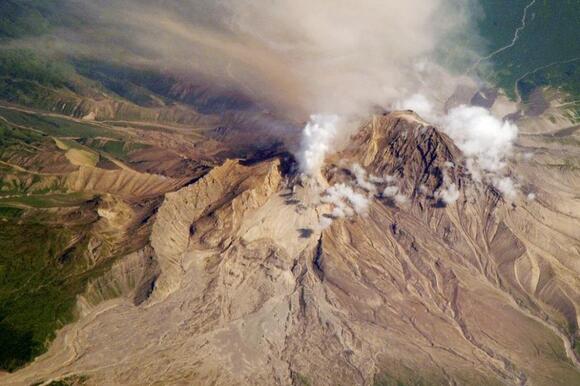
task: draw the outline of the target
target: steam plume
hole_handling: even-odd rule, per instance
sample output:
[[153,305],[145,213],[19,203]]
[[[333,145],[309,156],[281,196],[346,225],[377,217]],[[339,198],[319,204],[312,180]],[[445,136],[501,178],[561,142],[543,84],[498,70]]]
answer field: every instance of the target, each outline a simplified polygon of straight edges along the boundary
[[325,156],[327,152],[332,146],[337,134],[337,128],[338,116],[334,115],[312,115],[309,122],[304,127],[301,144],[301,150],[298,159],[300,170],[307,175],[312,176],[319,172]]
[[513,143],[517,137],[518,127],[508,121],[502,121],[492,116],[489,111],[481,107],[467,106],[460,106],[449,111],[442,121],[443,128],[457,144],[467,157],[473,158],[484,171],[497,172],[505,166],[505,158],[510,154]]

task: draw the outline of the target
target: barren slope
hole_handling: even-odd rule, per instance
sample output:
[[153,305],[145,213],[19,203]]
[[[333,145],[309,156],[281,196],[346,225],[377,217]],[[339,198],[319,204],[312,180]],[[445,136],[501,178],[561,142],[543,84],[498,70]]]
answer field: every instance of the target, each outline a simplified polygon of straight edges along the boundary
[[[397,202],[375,194],[365,215],[334,219],[328,228],[319,224],[331,208],[319,200],[320,190],[310,181],[300,184],[289,170],[292,160],[278,157],[257,162],[227,161],[196,182],[166,196],[153,221],[150,245],[113,269],[121,298],[103,301],[86,300],[112,286],[103,281],[93,284],[82,301],[83,315],[79,321],[62,329],[48,352],[26,368],[0,378],[4,384],[28,384],[85,375],[89,384],[301,384],[324,385],[349,384],[483,384],[572,385],[580,382],[579,364],[571,347],[577,336],[577,310],[580,300],[578,229],[576,218],[543,201],[506,203],[495,189],[472,180],[463,163],[462,155],[448,137],[406,112],[375,117],[354,136],[350,147],[328,160],[322,184],[353,181],[350,165],[358,162],[369,174],[394,176],[406,201]],[[446,206],[437,196],[444,182],[457,184],[460,195],[456,202]],[[142,283],[151,289],[134,290],[134,277],[150,277]],[[578,184],[578,175],[570,176],[571,189]]]

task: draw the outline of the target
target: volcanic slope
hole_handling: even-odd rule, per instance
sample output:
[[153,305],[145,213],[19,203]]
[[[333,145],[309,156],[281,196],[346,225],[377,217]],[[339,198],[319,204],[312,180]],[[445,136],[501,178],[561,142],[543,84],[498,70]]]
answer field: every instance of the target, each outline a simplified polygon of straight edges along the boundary
[[[151,291],[115,299],[84,304],[81,320],[62,329],[48,352],[23,369],[0,378],[3,384],[27,384],[79,378],[88,384],[278,384],[282,385],[391,384],[487,384],[568,385],[580,383],[579,364],[572,347],[577,336],[577,309],[580,299],[578,229],[565,214],[522,199],[508,204],[493,187],[474,180],[465,166],[462,154],[449,138],[408,111],[376,116],[362,127],[345,150],[327,160],[321,181],[301,181],[292,171],[292,160],[282,157],[252,162],[229,160],[192,184],[167,194],[154,219],[148,246],[138,253],[155,260],[160,273]],[[333,215],[333,205],[319,199],[324,188],[340,182],[369,197],[365,213],[342,217]],[[452,185],[457,189],[456,200],[443,200],[442,191]],[[361,184],[353,170],[362,168],[373,185]],[[129,270],[128,266],[116,266],[116,275]],[[387,186],[399,194],[386,194]],[[129,265],[133,255],[121,260]]]

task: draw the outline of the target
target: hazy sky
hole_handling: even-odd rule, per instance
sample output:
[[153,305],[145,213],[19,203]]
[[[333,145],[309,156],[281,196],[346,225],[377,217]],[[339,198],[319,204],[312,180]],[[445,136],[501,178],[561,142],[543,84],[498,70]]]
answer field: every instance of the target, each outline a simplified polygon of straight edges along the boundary
[[107,60],[154,67],[187,77],[204,78],[217,87],[234,89],[247,95],[267,107],[304,117],[314,113],[332,113],[344,116],[364,115],[375,106],[389,107],[398,99],[417,93],[449,93],[458,80],[433,64],[434,51],[469,28],[471,8],[456,0],[230,0],[124,0],[63,0],[84,20],[72,30],[66,29],[58,32],[62,39],[60,48]]

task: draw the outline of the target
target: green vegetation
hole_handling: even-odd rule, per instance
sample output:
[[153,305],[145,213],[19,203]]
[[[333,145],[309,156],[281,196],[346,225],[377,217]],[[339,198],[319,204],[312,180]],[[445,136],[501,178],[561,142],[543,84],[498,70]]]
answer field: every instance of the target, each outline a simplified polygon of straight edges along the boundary
[[0,233],[0,348],[0,368],[13,371],[44,351],[46,343],[54,336],[54,331],[73,318],[73,308],[77,294],[82,290],[82,279],[74,276],[77,270],[78,263],[76,259],[63,257],[74,255],[75,250],[67,250],[74,236],[74,230],[58,227],[35,224],[25,224],[3,223]]
[[294,372],[295,378],[295,383],[300,386],[312,386],[312,385],[309,379],[304,375],[300,373],[296,372],[295,374]]
[[[54,198],[47,197],[47,199],[56,202],[67,202],[76,201],[77,197],[68,191],[66,184],[64,179],[60,178],[47,177],[35,174],[31,174],[26,172],[19,172],[15,171],[9,167],[5,167],[0,163],[0,206],[7,206],[11,203],[15,203],[15,206],[28,206],[22,203],[29,200],[25,197],[34,198],[34,196],[53,194]],[[42,205],[39,207],[51,207],[54,205]],[[60,198],[59,196],[65,196],[65,192],[67,197]]]
[[84,145],[93,149],[97,151],[106,153],[122,161],[127,161],[130,154],[134,152],[139,150],[151,148],[153,146],[149,145],[140,143],[115,140],[99,139],[91,139],[87,141],[84,141]]
[[66,207],[77,206],[93,198],[92,194],[75,192],[71,193],[38,194],[22,195],[16,197],[0,198],[0,207],[16,208],[20,207],[24,208],[28,207],[39,208],[45,208]]
[[[97,155],[93,150],[70,137],[98,142],[111,151],[124,151],[133,147],[116,140],[111,140],[111,145],[104,146],[110,140],[101,138],[102,135],[119,135],[98,125],[47,115],[24,112],[0,106],[0,159],[12,160],[11,156],[16,154],[16,161],[20,156],[30,153],[32,160],[22,168],[17,164],[0,162],[0,370],[13,371],[24,365],[46,350],[48,344],[54,337],[57,330],[74,319],[74,312],[77,296],[83,292],[88,280],[101,276],[114,259],[107,259],[95,266],[86,257],[91,226],[96,217],[92,202],[94,194],[66,191],[61,176],[35,174],[24,169],[37,167],[34,157],[41,151],[58,152],[57,145],[68,150]],[[66,379],[53,384],[75,385],[82,384],[82,378]],[[58,208],[79,207],[73,211],[62,208],[64,214],[59,214]],[[69,213],[74,213],[73,218],[67,217]],[[37,162],[44,162],[41,156]]]
[[102,136],[109,136],[115,138],[121,138],[120,134],[114,131],[95,124],[90,123],[80,122],[62,117],[44,115],[26,112],[0,106],[0,117],[2,117],[14,125],[22,126],[32,128],[43,132],[49,135],[59,137],[79,137],[86,138]]
[[160,96],[168,93],[173,83],[169,82],[169,79],[156,71],[144,68],[133,68],[123,65],[106,62],[86,61],[74,61],[75,68],[79,75],[97,82],[105,88],[119,96],[140,106],[152,107],[157,106],[161,106],[170,101]]
[[17,0],[4,0],[0,2],[0,38],[13,38],[40,34],[45,33],[49,30],[50,22],[46,17],[48,9],[45,6],[55,1],[45,0],[43,5],[43,1]]
[[[99,274],[102,268],[91,268],[84,257],[88,240],[86,234],[93,219],[90,215],[85,219],[75,220],[75,225],[58,224],[58,215],[30,208],[57,208],[79,206],[92,199],[94,195],[79,193],[59,193],[60,179],[25,172],[5,164],[0,164],[0,286],[0,369],[12,371],[22,366],[43,352],[54,335],[56,330],[73,319],[76,296],[83,291],[86,281],[94,275]],[[43,133],[77,133],[95,134],[93,127],[62,119],[34,115],[8,109],[1,109],[0,116],[8,120],[0,119],[0,155],[34,150],[37,146],[54,143],[52,139]],[[45,178],[54,179],[40,185],[45,191],[30,192],[32,186]]]
[[6,207],[0,207],[0,221],[3,220],[13,220],[18,218],[23,214],[23,210],[18,208]]
[[[556,3],[546,0],[538,0],[528,9],[525,28],[521,32],[515,45],[502,51],[490,58],[492,68],[486,70],[485,66],[479,66],[481,75],[503,88],[510,97],[515,98],[518,91],[525,102],[536,87],[550,86],[570,94],[574,99],[580,97],[580,79],[578,67],[580,63],[580,41],[577,37],[578,21],[580,17],[580,2],[573,0],[561,0]],[[504,1],[500,0],[479,1],[486,16],[479,21],[479,30],[489,44],[488,51],[490,53],[509,44],[512,40],[516,28],[520,26],[524,7],[529,4],[529,0]]]
[[[157,108],[169,106],[177,101],[191,106],[199,112],[211,114],[222,111],[250,107],[252,103],[227,96],[208,97],[203,84],[198,85],[201,91],[176,92],[175,86],[180,80],[159,69],[138,65],[126,65],[126,50],[109,40],[101,41],[110,26],[99,23],[85,7],[75,7],[67,0],[2,0],[0,4],[0,100],[49,111],[57,110],[66,115],[80,114],[77,108],[83,98],[106,99],[125,102],[133,108],[123,111],[123,118],[141,120],[145,111],[136,107]],[[85,32],[92,31],[94,40],[110,46],[111,54],[107,60],[90,59],[83,54],[73,54],[66,48],[66,42],[54,32],[66,30],[73,36],[80,28]],[[155,111],[144,115],[155,120]]]
[[24,79],[37,82],[43,85],[55,87],[62,87],[66,86],[69,80],[74,74],[74,70],[72,66],[66,64],[65,62],[57,61],[52,58],[39,55],[30,50],[22,49],[10,49],[2,48],[0,51],[0,73],[1,77],[9,79]]
[[99,277],[109,268],[115,257],[107,259],[95,266],[85,255],[88,248],[90,226],[94,220],[94,213],[87,207],[77,212],[80,217],[69,223],[60,223],[54,212],[49,212],[33,209],[22,210],[17,208],[5,207],[0,203],[0,348],[0,369],[13,371],[24,365],[46,350],[48,343],[55,337],[55,331],[73,320],[75,316],[74,312],[77,296],[84,291],[88,281]]
[[426,386],[427,384],[421,381],[413,381],[408,383],[397,379],[387,374],[383,373],[375,378],[373,386]]
[[87,249],[89,227],[92,220],[90,216],[71,225],[59,224],[48,224],[41,213],[0,207],[0,348],[0,369],[13,371],[27,363],[46,350],[48,343],[55,337],[55,331],[73,320],[77,295],[83,292],[87,282],[91,279],[101,276],[114,260],[108,260],[94,267],[84,256]]
[[30,144],[42,140],[42,134],[29,130],[23,129],[10,125],[5,121],[0,118],[0,149],[1,149],[10,145],[21,143]]
[[[71,151],[81,151],[97,155],[92,149],[72,139],[73,138],[105,144],[110,140],[101,138],[102,135],[119,135],[101,126],[48,115],[29,113],[0,106],[0,159],[12,160],[12,155],[16,155],[15,161],[29,152],[33,159],[22,168],[16,163],[0,163],[0,370],[14,371],[45,351],[49,342],[53,339],[57,330],[73,320],[77,296],[84,291],[87,281],[101,276],[114,259],[107,259],[95,266],[86,257],[91,226],[96,217],[92,202],[93,194],[66,191],[61,176],[35,174],[24,169],[35,169],[43,159],[33,160],[39,151],[58,152],[57,145]],[[54,384],[73,385],[82,384],[83,378],[63,379]],[[113,151],[132,149],[131,145],[113,145],[118,140],[113,140],[111,145],[105,147]],[[59,214],[59,208],[78,207],[74,210],[62,209],[64,214]],[[69,213],[74,213],[72,218],[67,217]]]
[[579,340],[575,340],[573,347],[574,352],[578,359],[579,357],[580,359],[580,342],[577,341]]

